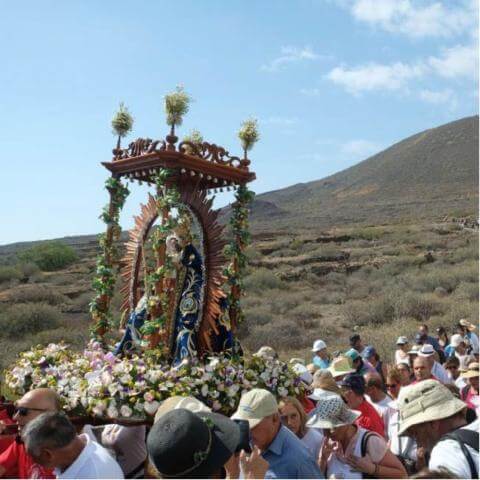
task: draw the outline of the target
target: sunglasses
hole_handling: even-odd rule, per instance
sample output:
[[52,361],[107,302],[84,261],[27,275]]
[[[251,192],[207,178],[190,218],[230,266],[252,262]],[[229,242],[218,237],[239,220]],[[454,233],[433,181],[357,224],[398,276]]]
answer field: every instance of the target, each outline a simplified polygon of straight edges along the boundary
[[387,389],[391,389],[396,388],[400,385],[398,384],[387,384],[385,385]]
[[443,367],[448,370],[453,369],[457,369],[460,367],[452,365],[450,366]]
[[42,409],[29,407],[19,407],[15,406],[14,409],[14,415],[17,414],[20,416],[26,416],[28,415],[30,411],[47,411],[46,409]]

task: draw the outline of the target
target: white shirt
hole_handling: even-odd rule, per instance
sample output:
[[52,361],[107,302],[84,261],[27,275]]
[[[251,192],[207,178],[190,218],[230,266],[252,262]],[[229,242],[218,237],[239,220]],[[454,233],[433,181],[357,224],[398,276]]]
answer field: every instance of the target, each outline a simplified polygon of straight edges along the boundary
[[406,362],[409,366],[410,364],[409,355],[402,350],[401,349],[397,349],[395,352],[395,364],[398,365],[399,363]]
[[[398,434],[400,423],[398,409],[395,409],[389,419],[388,431],[389,447],[393,454],[416,461],[417,457],[416,453],[417,447],[415,440],[413,438],[405,436],[399,436]],[[397,407],[396,402],[392,402],[392,409],[393,406]]]
[[467,384],[466,379],[460,376],[454,381],[455,386],[460,390],[458,391],[462,391],[462,390]]
[[445,384],[450,384],[453,382],[452,381],[444,367],[439,363],[435,360],[431,371],[431,372],[434,377],[442,383]]
[[300,439],[307,449],[311,454],[316,462],[317,462],[319,454],[320,449],[324,438],[322,433],[318,430],[311,428],[307,428],[307,431],[303,438]]
[[[458,478],[471,478],[471,471],[467,460],[464,455],[458,442],[454,440],[448,439],[440,442],[436,444],[431,453],[429,464],[429,469],[437,469],[441,467],[446,468]],[[477,473],[479,470],[479,452],[467,446],[466,446],[477,467]],[[478,432],[480,424],[478,419],[463,428]]]
[[[388,427],[390,419],[395,410],[392,406],[392,399],[390,396],[386,395],[384,399],[383,399],[378,402],[373,401],[369,395],[365,395],[369,403],[374,407],[381,417],[383,421],[384,425],[384,431],[387,436],[388,434]],[[388,441],[388,435],[387,438]]]
[[107,450],[96,442],[92,441],[90,437],[84,433],[79,436],[85,441],[85,446],[80,454],[74,462],[62,473],[59,469],[55,469],[55,473],[58,479],[123,479],[124,475],[120,467]]

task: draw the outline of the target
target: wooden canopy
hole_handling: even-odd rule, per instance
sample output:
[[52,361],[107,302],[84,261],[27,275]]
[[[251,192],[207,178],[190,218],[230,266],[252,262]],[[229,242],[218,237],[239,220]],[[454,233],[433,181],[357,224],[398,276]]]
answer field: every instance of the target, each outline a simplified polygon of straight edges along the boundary
[[194,185],[197,190],[204,190],[224,188],[247,183],[255,179],[255,173],[249,171],[250,162],[246,156],[242,159],[232,156],[222,147],[206,142],[199,144],[185,141],[180,143],[177,148],[175,144],[177,137],[169,135],[165,140],[137,139],[125,149],[113,149],[114,157],[111,162],[101,163],[117,177],[124,177],[149,183],[154,183],[154,176],[160,168],[168,168],[174,172],[169,180],[178,185],[187,184]]

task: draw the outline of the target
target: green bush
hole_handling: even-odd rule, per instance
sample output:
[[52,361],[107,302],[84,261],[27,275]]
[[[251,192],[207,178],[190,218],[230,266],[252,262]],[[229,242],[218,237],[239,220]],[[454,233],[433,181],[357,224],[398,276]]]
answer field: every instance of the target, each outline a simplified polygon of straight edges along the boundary
[[12,292],[10,296],[11,301],[18,303],[28,303],[30,302],[45,303],[49,305],[58,305],[67,302],[67,297],[44,285],[25,285],[22,289],[19,288]]
[[20,278],[22,277],[21,273],[16,267],[12,266],[0,266],[0,283],[8,282],[8,281],[21,279]]
[[260,295],[262,291],[277,288],[283,288],[284,284],[273,272],[265,268],[261,268],[254,271],[248,276],[244,279],[244,284],[247,291],[255,292]]
[[55,307],[42,303],[32,303],[28,304],[21,304],[13,305],[4,312],[0,317],[0,336],[20,339],[29,334],[33,334],[45,330],[54,329],[59,326],[61,319],[61,313]]
[[41,269],[45,271],[53,271],[61,269],[69,265],[78,259],[78,256],[73,248],[63,243],[51,241],[52,242],[45,242],[18,253],[19,260],[25,262],[33,262]]

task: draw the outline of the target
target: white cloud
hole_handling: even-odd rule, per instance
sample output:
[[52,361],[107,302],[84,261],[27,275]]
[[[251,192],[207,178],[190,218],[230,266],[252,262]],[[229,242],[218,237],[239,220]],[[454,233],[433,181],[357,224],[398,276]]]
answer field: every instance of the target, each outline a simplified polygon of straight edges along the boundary
[[424,101],[431,104],[436,105],[448,105],[452,110],[456,108],[458,104],[458,100],[456,94],[450,89],[446,89],[437,91],[427,89],[419,91],[419,98]]
[[465,46],[466,45],[459,45],[443,50],[442,55],[437,57],[429,56],[428,63],[438,75],[446,78],[465,77],[474,77],[478,71],[478,51],[476,41],[474,44]]
[[281,55],[271,61],[267,64],[261,65],[261,70],[271,72],[276,72],[287,66],[288,64],[297,63],[303,61],[312,61],[321,58],[326,58],[314,52],[311,47],[306,46],[301,48],[291,46],[281,47]]
[[321,92],[321,90],[317,88],[312,88],[310,89],[304,88],[299,90],[302,95],[311,96],[319,96]]
[[364,158],[378,152],[382,149],[382,146],[374,142],[368,140],[362,139],[352,140],[342,145],[341,148],[342,152],[349,155],[360,158]]
[[463,0],[455,5],[451,2],[443,3],[436,1],[423,2],[406,0],[353,0],[349,2],[340,2],[339,5],[349,8],[352,15],[359,21],[367,23],[373,26],[378,26],[388,32],[397,33],[416,38],[425,37],[450,37],[463,34],[476,28],[477,16],[477,2],[473,0]]
[[349,92],[356,95],[363,91],[384,90],[398,90],[406,87],[409,80],[420,77],[425,73],[423,64],[411,65],[399,62],[389,65],[385,65],[373,63],[357,67],[350,68],[343,66],[337,67],[331,70],[326,76],[326,78],[343,87]]
[[291,126],[299,123],[299,119],[296,117],[271,116],[262,120],[261,119],[261,123],[268,124],[284,126]]

